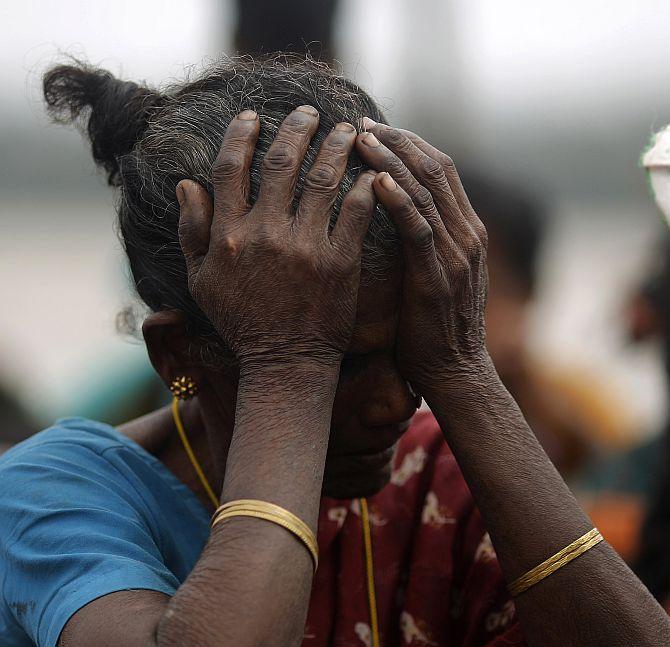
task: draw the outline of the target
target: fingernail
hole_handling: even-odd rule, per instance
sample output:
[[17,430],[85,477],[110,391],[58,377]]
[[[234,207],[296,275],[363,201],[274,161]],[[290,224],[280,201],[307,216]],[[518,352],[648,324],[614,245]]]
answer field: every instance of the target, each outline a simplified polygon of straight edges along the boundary
[[380,144],[379,140],[377,139],[373,133],[367,133],[363,136],[362,140],[367,146],[374,147],[378,147]]
[[396,182],[393,179],[387,172],[382,172],[380,182],[383,187],[388,190],[391,191],[395,190],[397,186]]
[[313,116],[318,116],[318,112],[313,106],[309,105],[304,105],[297,107],[295,110],[309,114]]
[[356,129],[351,124],[344,122],[335,125],[334,130],[338,131],[347,132],[352,132]]
[[258,115],[255,111],[249,109],[243,111],[238,115],[238,119],[251,121],[256,120]]
[[368,117],[363,117],[361,121],[362,125],[365,130],[369,130],[378,124],[376,122]]
[[182,208],[186,202],[186,194],[183,187],[181,182],[177,185],[176,190],[176,196],[181,209]]

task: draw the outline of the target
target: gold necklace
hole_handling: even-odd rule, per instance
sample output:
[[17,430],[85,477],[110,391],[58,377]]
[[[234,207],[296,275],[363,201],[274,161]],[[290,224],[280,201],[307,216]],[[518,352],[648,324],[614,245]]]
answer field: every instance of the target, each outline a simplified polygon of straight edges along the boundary
[[[371,527],[367,499],[360,497],[359,501],[363,533],[363,543],[364,547],[368,603],[370,619],[371,639],[371,647],[379,647],[380,643],[374,577],[374,567],[371,534]],[[200,481],[215,509],[219,507],[219,501],[209,483],[189,441],[182,422],[179,410],[179,400],[175,396],[172,403],[172,413],[175,426],[185,451]]]
[[210,485],[193,451],[185,431],[181,418],[179,410],[179,399],[174,396],[172,404],[172,412],[174,423],[176,427],[185,451],[200,481],[213,504],[215,509],[219,506],[219,500]]

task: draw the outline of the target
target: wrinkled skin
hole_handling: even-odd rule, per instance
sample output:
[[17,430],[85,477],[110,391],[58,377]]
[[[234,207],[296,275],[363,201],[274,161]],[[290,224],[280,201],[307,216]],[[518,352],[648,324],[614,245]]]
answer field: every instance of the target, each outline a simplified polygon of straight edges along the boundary
[[[212,204],[203,188],[191,182],[181,182],[178,192],[182,206],[180,237],[187,262],[191,292],[239,359],[242,372],[257,363],[291,361],[296,357],[342,362],[332,418],[332,427],[322,493],[335,497],[369,496],[388,483],[395,443],[408,426],[419,400],[414,396],[445,375],[445,367],[469,367],[484,354],[483,312],[486,297],[485,230],[472,210],[450,159],[412,134],[374,125],[384,146],[369,133],[358,137],[350,126],[342,125],[329,134],[308,177],[298,211],[292,215],[293,178],[284,186],[273,182],[290,153],[302,157],[319,119],[308,107],[292,112],[264,160],[265,185],[253,207],[249,205],[248,169],[259,127],[258,119],[236,119],[229,127],[214,169],[215,200]],[[404,240],[404,274],[400,263],[385,279],[358,290],[359,251],[373,190],[397,223]],[[344,202],[337,225],[329,237],[327,227],[334,196],[353,145],[369,166],[396,176],[400,189],[386,175],[363,174]],[[297,146],[289,139],[302,136]]]
[[214,167],[214,212],[193,210],[180,220],[180,238],[187,264],[190,291],[245,370],[250,362],[278,361],[303,355],[307,360],[339,360],[349,344],[353,328],[360,271],[360,251],[372,204],[371,185],[374,174],[364,173],[344,199],[340,219],[330,236],[327,229],[334,195],[320,188],[338,186],[356,136],[353,126],[341,123],[327,137],[306,180],[306,188],[296,214],[292,207],[297,170],[285,182],[272,182],[275,176],[285,174],[287,141],[293,133],[302,134],[295,152],[302,159],[318,126],[318,112],[307,105],[291,113],[265,156],[260,194],[253,207],[249,203],[249,166],[260,127],[257,115],[247,110],[250,119],[236,118],[226,131],[224,143]]
[[[405,269],[403,279],[402,304],[397,343],[397,358],[401,371],[420,394],[451,371],[457,373],[486,362],[484,317],[488,284],[486,264],[487,233],[484,227],[472,208],[451,159],[412,133],[377,124],[368,119],[366,125],[373,131],[361,136],[358,150],[363,160],[374,169],[390,173],[404,191],[377,192],[380,198],[393,217],[401,233],[404,244]],[[374,189],[383,188],[384,182],[377,182]]]
[[[357,136],[349,128],[348,142],[332,159],[339,160],[356,144],[359,154],[378,175],[364,174],[330,237],[322,209],[334,198],[341,176],[331,170],[313,174],[311,195],[322,208],[307,208],[304,193],[296,215],[287,205],[316,114],[303,110],[305,117],[292,113],[265,162],[264,183],[276,193],[265,205],[273,220],[246,205],[248,163],[258,125],[252,120],[236,119],[229,129],[217,165],[215,207],[201,186],[181,183],[181,236],[194,296],[240,361],[239,383],[232,389],[228,378],[185,362],[187,341],[178,315],[158,312],[144,330],[152,360],[165,381],[187,368],[202,387],[197,401],[183,411],[199,448],[212,447],[205,469],[225,501],[249,497],[279,503],[316,529],[322,483],[352,480],[350,496],[376,490],[383,482],[384,472],[359,461],[384,436],[383,423],[393,419],[386,445],[402,430],[402,418],[413,411],[407,379],[424,395],[441,426],[485,520],[509,582],[585,532],[590,525],[499,380],[485,350],[483,320],[486,297],[485,232],[467,202],[450,160],[411,134],[368,123],[369,133]],[[91,645],[296,645],[302,642],[313,571],[308,553],[283,527],[241,518],[215,526],[194,569],[172,598],[150,591],[119,591],[95,600],[71,617],[59,643],[64,647]],[[614,552],[604,542],[519,597],[516,606],[529,646],[666,644],[669,619]],[[358,292],[361,242],[372,213],[372,191],[397,223],[404,246],[403,275],[385,282],[386,296],[370,302],[387,308],[382,315],[364,305],[365,290]],[[166,412],[160,412],[144,426],[172,430]],[[357,480],[370,472],[378,474],[379,482]],[[187,470],[183,460],[174,470],[181,477]],[[236,399],[233,431],[230,403]],[[356,448],[357,457],[346,456],[346,448]]]

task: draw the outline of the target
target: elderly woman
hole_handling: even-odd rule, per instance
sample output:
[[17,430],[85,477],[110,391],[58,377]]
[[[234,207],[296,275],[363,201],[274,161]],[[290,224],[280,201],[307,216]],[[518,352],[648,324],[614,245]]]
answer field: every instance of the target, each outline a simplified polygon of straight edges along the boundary
[[[85,646],[344,645],[666,645],[670,624],[662,610],[585,517],[500,382],[485,347],[483,317],[487,289],[486,232],[470,206],[450,158],[413,134],[388,127],[376,104],[356,86],[314,63],[280,59],[259,63],[246,59],[218,64],[199,79],[159,93],[82,66],[54,68],[45,78],[45,97],[55,117],[67,121],[85,117],[95,159],[119,190],[120,228],[137,289],[150,310],[142,329],[154,368],[175,395],[174,405],[115,429],[86,419],[65,419],[10,451],[0,461],[1,632],[3,645]],[[415,413],[422,395],[436,416]]]

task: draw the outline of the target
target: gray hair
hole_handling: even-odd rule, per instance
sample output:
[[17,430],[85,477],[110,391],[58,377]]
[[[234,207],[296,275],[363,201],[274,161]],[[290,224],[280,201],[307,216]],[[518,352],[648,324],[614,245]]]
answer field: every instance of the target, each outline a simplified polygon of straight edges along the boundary
[[[295,196],[298,201],[307,174],[325,137],[337,122],[344,121],[357,125],[363,115],[381,123],[386,121],[379,107],[361,88],[326,65],[310,59],[282,54],[262,59],[247,57],[227,58],[210,65],[199,77],[158,91],[113,77],[109,72],[78,62],[53,68],[44,76],[44,96],[50,113],[57,122],[76,124],[86,129],[95,162],[107,172],[109,184],[120,189],[117,207],[120,234],[127,253],[137,292],[150,310],[178,309],[186,313],[190,333],[204,343],[210,357],[218,362],[230,356],[212,325],[193,300],[188,289],[185,263],[177,237],[179,210],[175,195],[176,184],[183,179],[193,179],[212,192],[211,171],[228,123],[242,110],[253,109],[260,115],[261,131],[251,167],[251,201],[258,197],[261,162],[285,116],[298,105],[311,104],[320,112],[320,125],[302,164]],[[364,280],[382,278],[397,258],[399,246],[396,230],[386,213],[378,205],[364,243],[362,266]],[[335,222],[343,197],[364,167],[356,154],[351,155],[334,209],[331,225]]]

